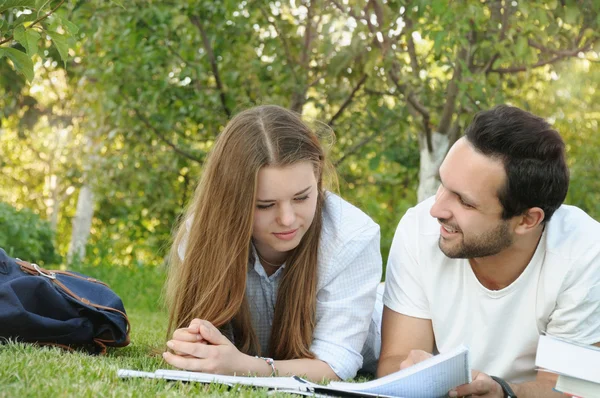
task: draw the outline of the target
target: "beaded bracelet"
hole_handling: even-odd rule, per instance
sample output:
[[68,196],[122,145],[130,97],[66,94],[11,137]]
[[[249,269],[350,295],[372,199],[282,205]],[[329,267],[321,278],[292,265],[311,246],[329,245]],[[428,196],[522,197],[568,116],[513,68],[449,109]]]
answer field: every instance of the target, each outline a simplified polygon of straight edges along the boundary
[[255,357],[263,360],[272,368],[272,372],[270,376],[275,376],[277,373],[277,371],[274,364],[274,360],[272,358],[255,356]]

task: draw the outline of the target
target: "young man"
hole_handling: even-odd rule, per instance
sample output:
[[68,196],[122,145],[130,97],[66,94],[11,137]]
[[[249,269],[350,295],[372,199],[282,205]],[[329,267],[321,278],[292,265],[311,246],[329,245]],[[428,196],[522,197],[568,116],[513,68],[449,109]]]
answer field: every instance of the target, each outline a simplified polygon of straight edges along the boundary
[[462,343],[470,348],[473,370],[473,382],[449,392],[449,396],[522,397],[552,397],[556,376],[546,372],[536,372],[534,362],[539,335],[545,333],[587,344],[600,344],[600,224],[576,207],[562,205],[568,189],[569,177],[561,136],[542,119],[515,107],[499,106],[487,111],[478,113],[462,138],[451,148],[439,170],[441,184],[436,195],[408,211],[400,222],[392,244],[387,271],[382,332],[382,348],[377,376],[382,376],[417,363],[437,352],[444,352]]

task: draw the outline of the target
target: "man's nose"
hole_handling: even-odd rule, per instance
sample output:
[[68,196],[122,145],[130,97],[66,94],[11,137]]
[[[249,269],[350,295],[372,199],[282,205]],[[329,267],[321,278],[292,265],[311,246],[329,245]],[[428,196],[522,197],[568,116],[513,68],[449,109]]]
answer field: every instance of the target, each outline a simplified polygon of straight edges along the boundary
[[448,207],[449,201],[451,194],[440,185],[436,194],[434,203],[430,210],[430,215],[435,218],[440,219],[450,219],[452,215]]

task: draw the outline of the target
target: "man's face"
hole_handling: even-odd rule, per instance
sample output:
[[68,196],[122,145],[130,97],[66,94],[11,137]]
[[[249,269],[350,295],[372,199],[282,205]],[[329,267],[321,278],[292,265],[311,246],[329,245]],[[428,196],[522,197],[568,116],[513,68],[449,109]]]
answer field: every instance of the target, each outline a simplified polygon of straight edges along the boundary
[[503,210],[498,198],[499,189],[505,185],[506,174],[501,160],[488,157],[476,151],[466,138],[461,138],[452,147],[439,169],[441,184],[436,195],[436,200],[430,211],[431,215],[439,220],[440,226],[439,247],[445,255],[451,258],[475,258],[492,256],[511,246],[513,239],[513,226],[510,220],[502,220],[501,215]]

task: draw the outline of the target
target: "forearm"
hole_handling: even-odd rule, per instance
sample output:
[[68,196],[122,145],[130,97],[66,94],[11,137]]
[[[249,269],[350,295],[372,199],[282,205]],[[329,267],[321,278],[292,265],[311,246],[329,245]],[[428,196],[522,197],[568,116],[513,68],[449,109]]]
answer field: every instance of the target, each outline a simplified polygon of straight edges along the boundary
[[[291,360],[278,360],[273,362],[278,376],[287,376],[296,375],[301,376],[316,382],[320,382],[324,379],[333,380],[339,380],[339,378],[328,364],[323,361],[316,359],[295,359]],[[272,368],[264,359],[247,356],[244,362],[244,375],[267,376],[271,376],[273,372]]]
[[515,384],[510,384],[512,389],[519,398],[559,398],[564,397],[564,395],[553,390],[556,383],[548,380],[537,380],[530,382]]
[[391,356],[381,357],[378,364],[376,377],[379,378],[395,372],[399,371],[401,363],[407,358],[407,355],[397,355],[395,356]]
[[333,380],[340,380],[339,378],[329,365],[325,362],[317,359],[294,359],[292,360],[287,360],[275,361],[275,365],[279,375],[285,376],[296,375],[302,376],[316,382],[320,382],[324,379]]

